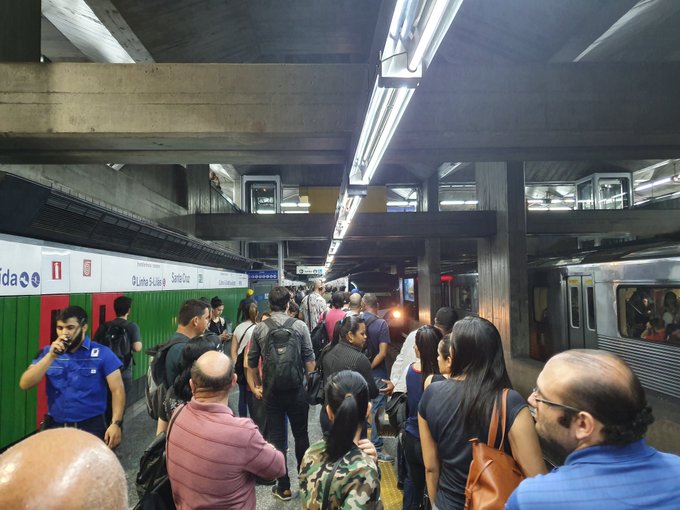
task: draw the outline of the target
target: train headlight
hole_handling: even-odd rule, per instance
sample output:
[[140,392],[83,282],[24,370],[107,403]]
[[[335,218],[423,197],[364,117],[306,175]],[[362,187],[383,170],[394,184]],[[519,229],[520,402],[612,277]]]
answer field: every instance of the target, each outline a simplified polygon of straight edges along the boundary
[[400,319],[402,316],[402,314],[400,310],[393,310],[392,314],[393,318],[398,319]]

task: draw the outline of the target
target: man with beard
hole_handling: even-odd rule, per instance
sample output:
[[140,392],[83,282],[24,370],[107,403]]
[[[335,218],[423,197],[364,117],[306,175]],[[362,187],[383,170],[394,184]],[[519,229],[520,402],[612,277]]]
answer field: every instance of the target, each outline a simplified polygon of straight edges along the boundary
[[643,508],[666,509],[677,508],[680,501],[680,457],[660,452],[646,445],[644,438],[647,428],[654,420],[639,379],[624,361],[612,353],[596,350],[571,350],[556,355],[547,362],[528,401],[536,409],[536,430],[545,443],[567,454],[564,465],[545,475],[524,480],[511,496],[506,505],[506,510],[537,508],[595,510],[606,508]]
[[[87,314],[81,307],[71,306],[61,311],[56,322],[56,338],[50,345],[43,348],[30,367],[22,375],[18,386],[25,390],[35,387],[45,376],[47,381],[48,412],[43,423],[43,429],[70,427],[80,429],[98,436],[113,450],[121,441],[121,430],[125,404],[125,392],[120,369],[123,364],[110,349],[91,340],[87,333]],[[104,416],[107,403],[107,387],[112,395],[112,420],[107,424]]]

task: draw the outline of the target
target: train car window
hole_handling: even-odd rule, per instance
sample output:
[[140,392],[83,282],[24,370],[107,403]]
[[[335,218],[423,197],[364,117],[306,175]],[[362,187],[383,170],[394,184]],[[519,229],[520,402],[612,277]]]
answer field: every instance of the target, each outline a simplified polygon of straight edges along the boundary
[[680,287],[657,286],[618,286],[617,291],[617,304],[619,332],[623,337],[639,339],[676,345],[680,345]]
[[534,287],[533,292],[533,313],[535,322],[546,322],[548,317],[548,287]]
[[580,328],[580,302],[579,287],[574,286],[569,288],[570,314],[571,327],[575,328]]
[[594,290],[592,286],[588,286],[586,289],[586,296],[587,304],[586,302],[587,312],[587,328],[592,331],[596,330],[595,314],[594,295]]

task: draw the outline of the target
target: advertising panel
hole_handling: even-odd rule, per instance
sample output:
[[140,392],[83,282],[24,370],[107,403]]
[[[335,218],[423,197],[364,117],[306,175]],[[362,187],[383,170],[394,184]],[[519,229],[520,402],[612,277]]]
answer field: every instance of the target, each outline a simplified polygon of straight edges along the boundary
[[62,294],[69,293],[70,289],[70,250],[64,250],[48,247],[42,247],[42,253],[41,276],[42,285],[41,290],[43,294]]
[[164,290],[180,290],[197,289],[197,280],[198,280],[196,267],[163,263],[164,285]]
[[70,255],[70,293],[97,293],[101,291],[102,266],[101,263],[102,256],[98,254],[78,251],[72,251]]
[[0,240],[0,296],[35,295],[41,294],[41,267],[42,247],[22,244],[4,240]]
[[149,291],[158,291],[163,290],[164,283],[163,282],[164,277],[163,264],[160,262],[130,259],[121,257],[106,255],[102,255],[102,265],[101,292],[110,292]]

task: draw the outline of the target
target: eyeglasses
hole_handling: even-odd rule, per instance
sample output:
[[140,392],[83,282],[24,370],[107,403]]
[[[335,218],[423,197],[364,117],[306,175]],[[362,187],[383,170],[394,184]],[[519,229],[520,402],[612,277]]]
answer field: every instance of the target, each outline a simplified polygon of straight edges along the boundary
[[574,407],[544,399],[538,397],[540,391],[536,388],[533,388],[532,393],[533,397],[536,402],[543,403],[551,407],[557,407],[567,409],[577,413],[582,412],[582,410]]

